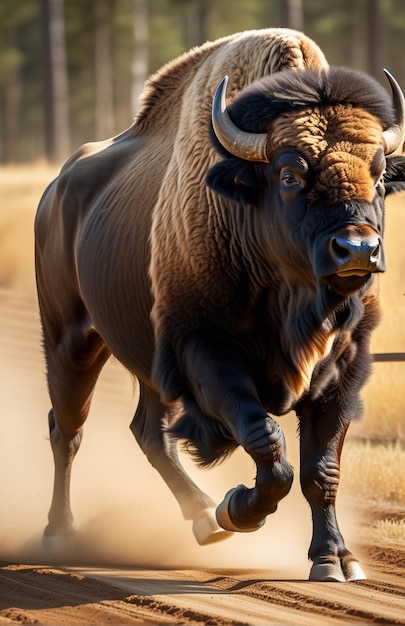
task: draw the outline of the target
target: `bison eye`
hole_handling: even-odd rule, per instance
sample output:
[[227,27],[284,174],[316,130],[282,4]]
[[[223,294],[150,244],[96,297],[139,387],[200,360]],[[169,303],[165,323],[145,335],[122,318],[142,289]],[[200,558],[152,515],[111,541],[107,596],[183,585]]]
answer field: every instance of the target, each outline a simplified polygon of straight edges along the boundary
[[375,188],[377,189],[383,185],[384,183],[384,175],[382,175],[377,181],[375,184]]
[[284,171],[283,173],[282,171],[281,179],[284,185],[289,186],[295,185],[299,182],[297,178],[293,172],[289,171]]
[[382,195],[383,195],[385,190],[384,185],[384,180],[382,176],[374,185],[376,190],[377,194]]

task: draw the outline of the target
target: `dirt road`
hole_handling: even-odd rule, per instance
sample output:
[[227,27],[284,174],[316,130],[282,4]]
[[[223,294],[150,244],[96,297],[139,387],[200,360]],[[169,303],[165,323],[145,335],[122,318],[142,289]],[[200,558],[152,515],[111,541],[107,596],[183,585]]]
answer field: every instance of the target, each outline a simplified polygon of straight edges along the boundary
[[[332,583],[313,583],[285,578],[282,572],[263,570],[188,569],[184,570],[128,568],[78,567],[53,568],[48,566],[4,565],[0,570],[0,623],[81,624],[219,624],[250,624],[255,626],[273,624],[314,625],[369,623],[382,624],[405,624],[405,590],[403,572],[399,566],[386,564],[381,569],[370,563],[371,578],[367,581],[346,584]],[[400,557],[392,552],[390,558]]]
[[[67,548],[57,551],[43,550],[41,540],[52,488],[52,461],[47,432],[46,417],[48,406],[35,297],[6,289],[0,289],[0,370],[2,386],[0,433],[1,448],[0,523],[0,624],[21,623],[56,624],[298,624],[351,624],[358,623],[405,624],[405,547],[375,545],[372,522],[373,511],[360,511],[348,502],[340,503],[340,521],[350,547],[355,547],[370,580],[346,584],[323,584],[307,582],[309,567],[306,556],[311,530],[309,512],[297,485],[265,527],[256,533],[236,536],[224,543],[202,549],[195,544],[189,524],[183,520],[171,494],[138,449],[128,429],[136,399],[136,385],[117,363],[109,363],[97,389],[82,445],[73,470],[72,497],[78,535]],[[185,459],[189,471],[218,502],[229,487],[254,480],[254,467],[246,456],[238,453],[222,467],[200,473]],[[297,467],[298,457],[294,418],[287,416],[281,424],[286,431],[291,462]]]

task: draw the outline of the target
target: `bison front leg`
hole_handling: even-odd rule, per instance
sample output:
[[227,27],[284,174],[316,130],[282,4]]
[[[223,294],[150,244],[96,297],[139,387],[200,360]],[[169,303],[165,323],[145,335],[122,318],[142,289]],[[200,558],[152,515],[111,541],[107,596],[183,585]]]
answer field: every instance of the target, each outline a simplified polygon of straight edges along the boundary
[[343,582],[364,579],[366,577],[358,562],[346,547],[338,525],[335,504],[340,475],[340,458],[344,440],[349,424],[339,415],[338,403],[328,403],[323,406],[313,406],[308,402],[303,404],[297,412],[300,419],[301,479],[302,491],[311,506],[313,526],[313,533],[308,556],[313,562],[310,574],[310,580]]
[[178,457],[177,443],[168,433],[164,426],[167,409],[161,402],[158,393],[140,381],[140,400],[135,416],[131,424],[131,429],[138,443],[152,465],[160,474],[178,501],[185,519],[193,521],[193,533],[199,545],[207,545],[228,538],[231,534],[218,526],[215,516],[215,502],[202,491],[198,487],[183,468]]
[[290,490],[293,478],[293,471],[286,458],[284,435],[278,425],[265,411],[260,401],[251,372],[253,366],[239,344],[233,338],[205,333],[191,338],[183,354],[184,373],[188,380],[193,397],[201,412],[194,425],[190,426],[193,416],[189,413],[175,431],[180,438],[188,438],[194,445],[203,464],[212,462],[216,445],[218,450],[217,458],[239,445],[243,447],[256,463],[257,473],[255,486],[250,489],[241,485],[229,491],[217,509],[217,521],[225,530],[247,532],[256,530],[264,524],[266,516],[276,510],[278,503]]
[[278,424],[269,415],[263,415],[261,419],[252,423],[247,418],[246,423],[242,425],[238,438],[245,449],[256,463],[257,471],[255,487],[251,488],[241,485],[230,490],[226,495],[223,501],[217,508],[217,519],[221,526],[230,530],[242,532],[250,532],[259,529],[265,522],[267,515],[276,511],[278,504],[289,492],[293,481],[293,471],[286,458],[286,450],[284,434]]

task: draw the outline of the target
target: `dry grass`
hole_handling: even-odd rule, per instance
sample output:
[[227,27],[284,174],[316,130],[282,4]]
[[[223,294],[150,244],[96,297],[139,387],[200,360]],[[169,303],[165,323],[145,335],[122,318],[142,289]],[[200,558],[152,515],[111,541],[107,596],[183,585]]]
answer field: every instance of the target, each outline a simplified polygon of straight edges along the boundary
[[47,166],[43,164],[38,164],[34,166],[6,166],[0,167],[0,285],[30,291],[34,289],[33,242],[33,222],[36,209],[41,196],[46,187],[55,176],[59,168]]
[[387,518],[376,521],[375,526],[376,532],[379,539],[383,541],[388,541],[403,544],[405,541],[405,519],[399,520]]
[[[402,511],[405,504],[405,450],[399,442],[389,444],[353,441],[348,440],[345,445],[342,454],[341,477],[341,496],[356,507],[365,505],[376,513],[388,509],[396,511]],[[377,542],[387,541],[397,543],[403,543],[405,539],[405,518],[401,516],[388,517],[384,513],[382,518],[376,521],[374,527],[374,537]]]
[[[387,271],[381,278],[382,321],[372,337],[372,352],[396,352],[405,353],[405,247],[403,243],[403,235],[405,231],[405,192],[387,199],[385,245]],[[391,363],[375,363],[372,376],[362,394],[365,402],[365,417],[361,423],[352,427],[352,433],[374,438],[398,438],[405,439],[405,362],[393,362]]]
[[383,502],[394,505],[405,505],[405,449],[398,443],[386,444],[352,441],[348,440],[344,448],[342,458],[342,494],[355,494],[357,498],[362,499],[379,504]]

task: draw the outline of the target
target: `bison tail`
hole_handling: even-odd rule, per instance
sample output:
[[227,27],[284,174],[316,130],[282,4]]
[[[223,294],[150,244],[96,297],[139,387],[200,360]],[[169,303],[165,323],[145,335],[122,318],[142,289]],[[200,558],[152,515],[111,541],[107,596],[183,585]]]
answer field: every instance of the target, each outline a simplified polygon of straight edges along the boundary
[[169,435],[183,442],[183,449],[187,451],[193,458],[197,465],[203,468],[207,468],[221,463],[232,454],[238,445],[220,422],[202,412],[193,398],[189,398],[185,399],[183,395],[183,410],[181,414],[172,425],[167,428]]

